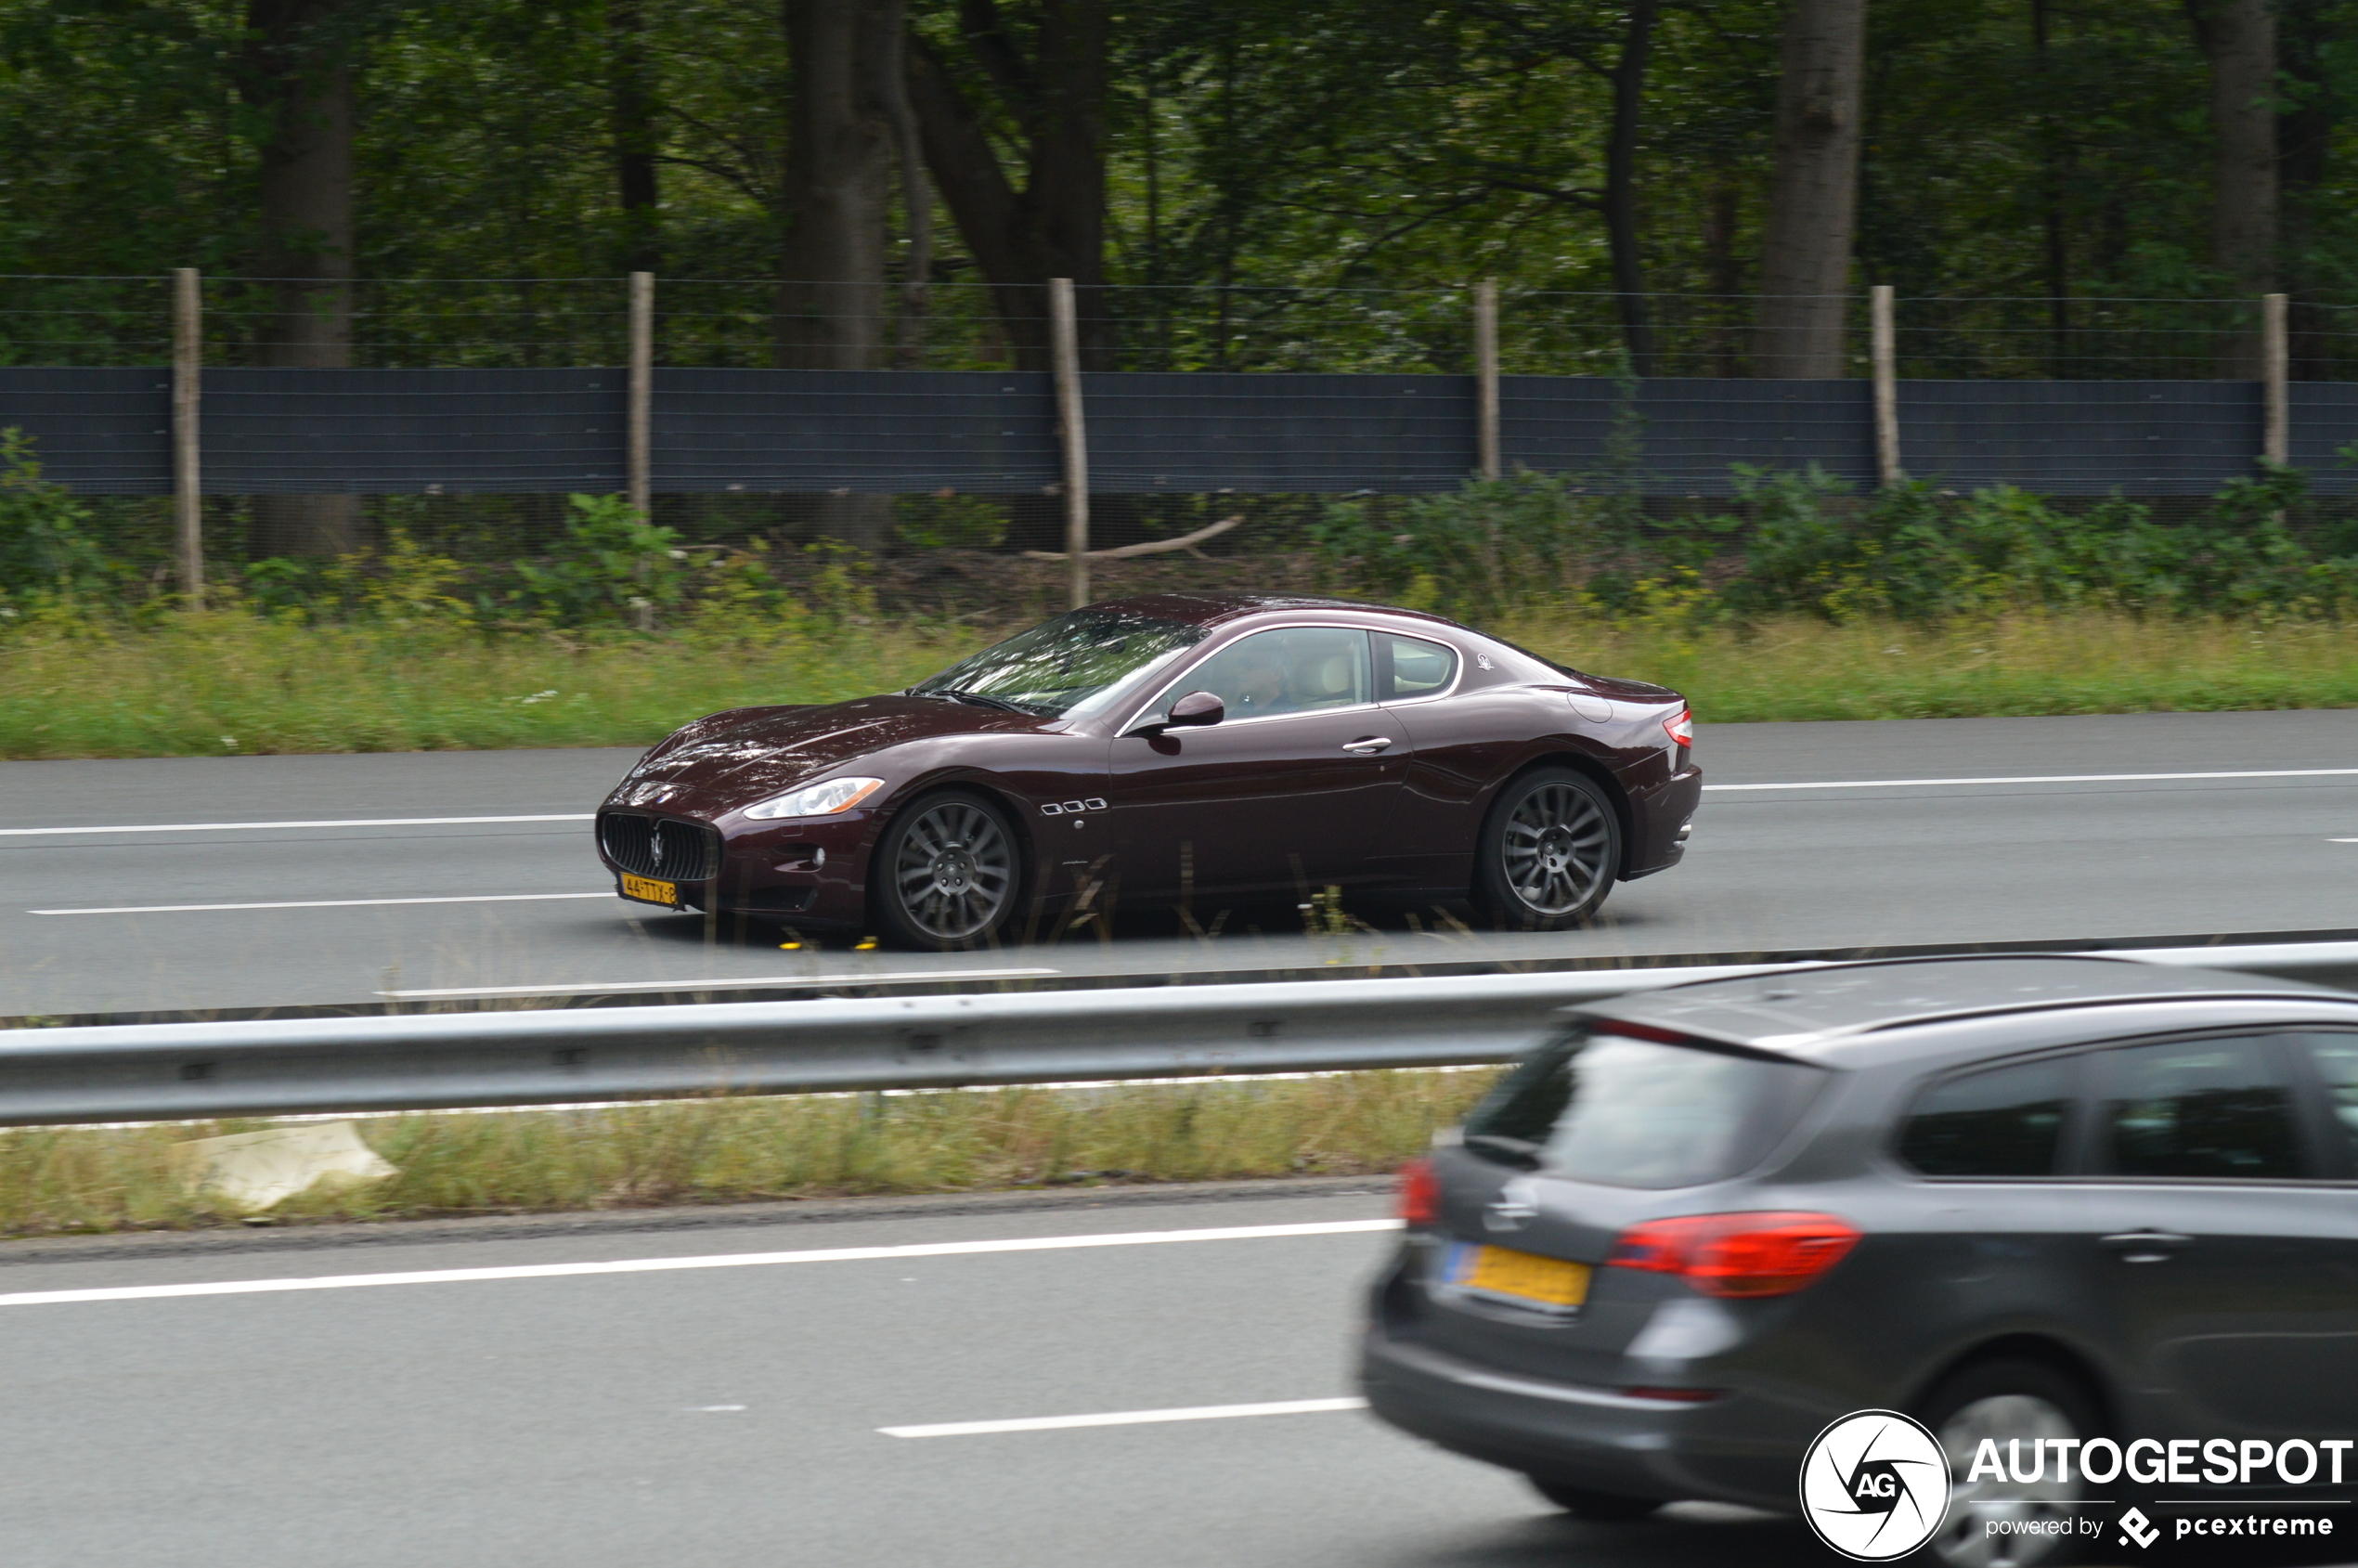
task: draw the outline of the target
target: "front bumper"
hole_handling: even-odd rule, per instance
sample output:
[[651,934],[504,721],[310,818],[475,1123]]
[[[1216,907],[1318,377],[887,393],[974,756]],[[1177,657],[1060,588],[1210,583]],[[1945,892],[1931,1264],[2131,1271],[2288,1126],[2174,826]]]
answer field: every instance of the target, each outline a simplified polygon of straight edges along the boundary
[[[823,819],[796,819],[724,833],[700,819],[669,813],[610,807],[598,815],[597,842],[602,862],[618,875],[625,871],[674,881],[685,907],[820,927],[859,928],[865,920],[867,852],[875,813],[860,810]],[[692,868],[705,875],[667,875],[671,867],[653,867],[628,853],[628,836],[609,832],[609,818],[630,817],[677,823],[712,843],[708,857]]]

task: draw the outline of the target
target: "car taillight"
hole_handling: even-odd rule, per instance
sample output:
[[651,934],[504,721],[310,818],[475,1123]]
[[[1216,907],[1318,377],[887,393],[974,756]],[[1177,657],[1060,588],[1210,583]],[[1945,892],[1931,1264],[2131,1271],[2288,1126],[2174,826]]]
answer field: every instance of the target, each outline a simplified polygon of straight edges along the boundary
[[1766,1212],[1679,1217],[1641,1224],[1622,1233],[1606,1258],[1606,1265],[1678,1275],[1704,1294],[1730,1299],[1769,1297],[1800,1291],[1846,1256],[1863,1236],[1858,1228],[1836,1215],[1810,1212]]
[[1693,718],[1691,709],[1684,709],[1675,717],[1665,720],[1663,726],[1673,743],[1679,747],[1691,747],[1693,741]]
[[1438,1225],[1441,1217],[1441,1186],[1430,1161],[1422,1159],[1407,1161],[1399,1170],[1398,1213],[1404,1224],[1412,1226]]

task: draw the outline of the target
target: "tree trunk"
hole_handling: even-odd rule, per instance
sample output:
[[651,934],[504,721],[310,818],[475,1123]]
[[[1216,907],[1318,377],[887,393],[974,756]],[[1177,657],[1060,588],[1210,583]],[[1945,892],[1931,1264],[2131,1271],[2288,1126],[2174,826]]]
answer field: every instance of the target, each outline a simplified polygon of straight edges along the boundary
[[[891,80],[900,64],[904,0],[784,0],[793,84],[784,201],[788,227],[782,260],[777,361],[782,367],[843,370],[881,369],[884,357],[887,225],[896,132]],[[816,497],[815,531],[867,551],[884,548],[890,521],[889,496],[843,494]]]
[[1656,0],[1630,0],[1620,57],[1612,78],[1614,109],[1608,142],[1604,210],[1614,285],[1632,374],[1642,377],[1657,374],[1654,335],[1645,287],[1636,196],[1636,158],[1650,47],[1657,13]]
[[[270,292],[273,305],[256,337],[256,359],[265,366],[339,369],[351,365],[354,258],[354,82],[349,61],[349,0],[250,0],[246,21],[249,40],[240,73],[240,95],[266,119],[259,170],[260,240],[253,271]],[[362,547],[358,497],[337,495],[257,496],[253,551],[262,556],[333,556]]]
[[1843,375],[1845,308],[1855,228],[1866,0],[1793,0],[1783,32],[1772,174],[1764,236],[1754,369],[1762,377],[1833,378]]
[[2290,374],[2294,379],[2321,380],[2329,376],[2328,323],[2313,294],[2321,282],[2310,255],[2321,214],[2319,206],[2339,115],[2325,54],[2338,40],[2321,0],[2280,0],[2277,14],[2279,63],[2290,84],[2291,106],[2275,119],[2279,194],[2278,238],[2284,285],[2291,295],[2289,323]]
[[[2212,260],[2238,296],[2261,295],[2275,290],[2278,195],[2274,98],[2276,58],[2275,22],[2269,0],[2195,0],[2194,21],[2197,40],[2210,65],[2211,112],[2216,146],[2213,185]],[[2229,332],[2220,353],[2219,374],[2229,379],[2258,380],[2263,373],[2261,342],[2256,330]]]
[[920,39],[910,40],[907,80],[928,167],[971,254],[988,282],[1020,369],[1048,369],[1045,281],[1058,276],[1074,279],[1080,351],[1084,369],[1111,369],[1114,328],[1105,300],[1106,151],[1108,14],[1106,0],[1040,0],[1028,56],[989,0],[965,0],[960,11],[965,46],[1023,137],[1025,184],[1018,191],[986,136],[982,120],[952,81],[944,62]]
[[779,364],[792,368],[854,369],[880,368],[884,341],[887,235],[895,136],[893,104],[884,90],[887,71],[897,62],[903,0],[784,0],[793,76],[784,201],[787,221],[779,326]]
[[606,14],[610,123],[622,223],[621,257],[624,271],[657,272],[661,266],[658,169],[659,138],[654,78],[645,42],[645,22],[641,0],[608,0]]

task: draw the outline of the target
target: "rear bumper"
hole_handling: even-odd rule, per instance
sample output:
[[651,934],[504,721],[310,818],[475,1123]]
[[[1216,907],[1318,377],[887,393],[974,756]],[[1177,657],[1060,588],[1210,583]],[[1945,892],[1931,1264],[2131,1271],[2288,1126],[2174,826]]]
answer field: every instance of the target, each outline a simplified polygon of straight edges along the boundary
[[1359,1379],[1372,1413],[1391,1425],[1470,1458],[1600,1492],[1670,1500],[1709,1499],[1786,1512],[1796,1512],[1800,1461],[1815,1429],[1792,1419],[1794,1414],[1736,1392],[1702,1406],[1634,1398],[1611,1390],[1548,1382],[1497,1371],[1388,1334],[1379,1324],[1364,1339]]

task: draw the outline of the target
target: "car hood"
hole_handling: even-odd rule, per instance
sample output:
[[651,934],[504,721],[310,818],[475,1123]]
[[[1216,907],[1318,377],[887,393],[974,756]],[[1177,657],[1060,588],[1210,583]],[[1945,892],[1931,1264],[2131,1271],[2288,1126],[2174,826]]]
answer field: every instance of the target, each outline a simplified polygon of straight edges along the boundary
[[715,714],[684,727],[638,764],[607,800],[610,806],[653,805],[712,817],[907,745],[960,736],[1035,732],[1062,727],[1059,720],[995,711],[946,699],[889,695],[823,706],[752,707]]

